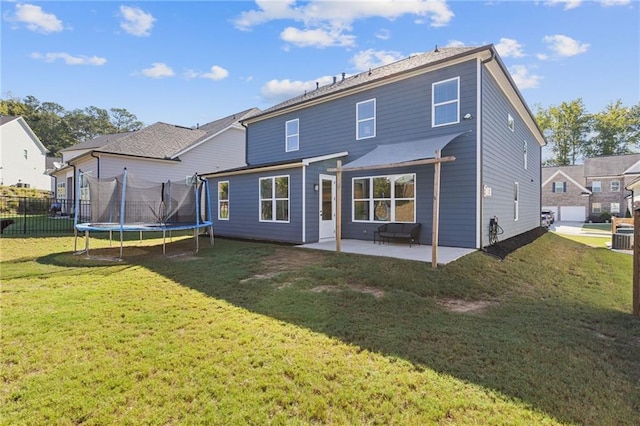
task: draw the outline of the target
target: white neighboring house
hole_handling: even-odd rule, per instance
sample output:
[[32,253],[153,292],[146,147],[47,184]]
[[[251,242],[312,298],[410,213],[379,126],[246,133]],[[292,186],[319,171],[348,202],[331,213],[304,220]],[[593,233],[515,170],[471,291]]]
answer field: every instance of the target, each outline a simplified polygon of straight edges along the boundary
[[46,174],[46,156],[49,151],[44,146],[23,118],[18,116],[0,116],[0,185],[33,188],[50,191],[52,187],[52,178]]
[[[203,173],[211,169],[222,170],[246,166],[246,157],[245,128],[238,122],[259,112],[258,108],[252,108],[206,124],[195,128],[190,128],[159,122],[137,131],[100,136],[93,139],[62,150],[62,165],[50,173],[56,180],[56,199],[67,200],[66,205],[75,199],[76,179],[80,172],[96,177],[103,178],[113,177],[121,174],[124,169],[136,176],[154,182],[160,182],[190,179],[195,173]],[[81,199],[86,199],[81,185]]]

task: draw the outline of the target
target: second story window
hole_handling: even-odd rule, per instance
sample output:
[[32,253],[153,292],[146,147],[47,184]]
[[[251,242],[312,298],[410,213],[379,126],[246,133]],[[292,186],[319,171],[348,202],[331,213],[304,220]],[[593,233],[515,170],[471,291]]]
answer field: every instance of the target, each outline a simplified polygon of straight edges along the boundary
[[593,181],[592,184],[592,192],[594,193],[599,192],[597,193],[601,192],[602,187],[601,186],[601,182],[599,181]]
[[515,128],[515,121],[511,114],[508,114],[508,126],[511,131],[514,132]]
[[286,140],[286,152],[295,151],[299,150],[299,119],[296,119],[285,122]]
[[439,82],[433,83],[432,88],[432,127],[458,123],[459,121],[459,77]]
[[553,192],[556,193],[562,193],[566,192],[566,182],[553,182]]
[[528,164],[527,145],[527,141],[524,141],[523,144],[523,165],[525,170],[529,169],[528,168]]
[[356,122],[357,120],[356,137],[357,140],[375,137],[376,135],[376,100],[374,99],[356,103]]
[[610,186],[610,191],[613,192],[619,192],[620,190],[620,181],[611,181]]
[[24,158],[27,159],[28,159],[28,150],[25,149],[23,152]]

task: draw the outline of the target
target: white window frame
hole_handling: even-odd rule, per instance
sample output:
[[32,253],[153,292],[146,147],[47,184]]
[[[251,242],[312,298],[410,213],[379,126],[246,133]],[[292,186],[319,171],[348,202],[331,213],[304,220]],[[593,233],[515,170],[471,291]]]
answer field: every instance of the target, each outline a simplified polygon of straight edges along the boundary
[[[450,79],[440,81],[432,83],[432,127],[437,127],[449,125],[456,124],[460,122],[460,77],[455,77]],[[438,86],[446,84],[451,82],[455,80],[457,84],[456,87],[457,95],[455,99],[441,102],[437,103],[435,102],[436,92]],[[436,111],[438,107],[454,104],[456,104],[456,117],[455,121],[447,122],[436,124]]]
[[508,127],[513,133],[515,130],[515,121],[511,114],[508,114]]
[[66,187],[66,182],[58,182],[56,186],[56,198],[59,199],[66,199],[67,194]]
[[[230,185],[228,180],[226,181],[219,181],[217,186],[218,188],[218,197],[217,195],[218,208],[217,210],[218,220],[229,220],[230,210],[230,204],[229,200],[230,196]],[[227,187],[227,199],[221,199],[221,188],[220,190],[221,185],[226,183]],[[222,208],[226,203],[226,217],[221,214]]]
[[80,181],[79,188],[80,192],[79,196],[81,201],[90,201],[90,191],[88,181],[84,178],[88,177],[92,177],[93,175],[93,171],[91,170],[92,171],[83,172],[80,176]]
[[[566,182],[562,181],[564,182],[553,182],[553,186],[552,191],[554,193],[566,193]],[[560,189],[562,190],[557,190]]]
[[[620,181],[616,180],[610,182],[610,192],[620,192]],[[614,182],[616,185],[616,189],[614,189]]]
[[611,203],[610,204],[610,213],[613,214],[620,214],[620,203],[618,202],[613,202]]
[[526,140],[524,141],[523,142],[523,162],[524,170],[527,170],[528,168],[528,145]]
[[[299,151],[299,133],[300,135],[299,126],[299,119],[295,119],[293,120],[289,120],[285,122],[285,148],[286,152]],[[294,122],[296,126],[295,132],[289,133],[289,124],[293,124]]]
[[601,181],[592,181],[592,192],[595,193],[597,192],[598,193],[602,192],[602,186]]
[[[388,223],[392,222],[409,223],[416,223],[416,211],[417,177],[415,173],[406,173],[402,174],[352,177],[352,221],[360,223]],[[395,180],[406,176],[412,176],[414,185],[413,197],[395,197]],[[396,219],[396,201],[413,201],[413,221],[400,221]],[[391,194],[387,197],[374,197],[373,183],[376,178],[390,179]],[[387,220],[375,220],[375,214],[376,204],[383,201],[389,201],[390,207],[390,211]],[[369,196],[366,198],[355,198],[355,184],[357,180],[369,180]],[[356,202],[362,202],[366,200],[369,204],[368,220],[356,219]]]
[[[374,98],[356,103],[356,140],[360,140],[372,138],[376,137],[377,129],[377,108],[376,99]],[[369,103],[373,103],[373,116],[364,118],[360,116],[360,106]],[[371,120],[373,129],[372,134],[364,136],[360,134],[360,124]]]
[[519,219],[519,199],[520,197],[519,184],[518,182],[514,182],[514,221],[518,221]]
[[[258,196],[259,200],[258,212],[259,218],[259,222],[265,222],[290,223],[290,208],[291,204],[290,199],[290,190],[291,192],[290,184],[291,182],[290,175],[279,175],[277,176],[271,176],[259,178]],[[287,177],[287,194],[286,198],[282,197],[276,197],[276,179]],[[287,201],[287,216],[286,220],[277,220],[277,207],[278,201]],[[272,205],[271,219],[263,219],[262,214],[262,207],[263,201],[271,201]],[[266,198],[262,198],[262,182],[266,180],[271,180],[272,184],[271,189],[272,193],[270,197]]]
[[602,204],[599,202],[594,202],[593,204],[592,202],[592,207],[591,212],[597,214],[602,213]]

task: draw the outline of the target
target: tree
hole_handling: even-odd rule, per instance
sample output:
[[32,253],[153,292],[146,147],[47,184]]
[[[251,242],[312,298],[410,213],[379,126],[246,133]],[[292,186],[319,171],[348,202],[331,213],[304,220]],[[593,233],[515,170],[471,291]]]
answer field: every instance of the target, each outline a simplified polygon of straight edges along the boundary
[[593,115],[593,130],[594,134],[587,145],[585,151],[588,156],[627,154],[633,152],[632,148],[636,146],[640,143],[640,103],[630,108],[623,106],[620,99],[607,105],[604,111],[598,113]]
[[110,119],[111,123],[115,126],[118,132],[126,132],[138,130],[143,127],[143,123],[137,119],[135,115],[122,108],[110,108]]
[[558,106],[552,106],[547,109],[539,107],[536,115],[536,119],[548,142],[554,156],[548,162],[553,165],[573,165],[584,154],[591,126],[591,117],[586,111],[582,100],[579,98],[569,102],[563,102]]

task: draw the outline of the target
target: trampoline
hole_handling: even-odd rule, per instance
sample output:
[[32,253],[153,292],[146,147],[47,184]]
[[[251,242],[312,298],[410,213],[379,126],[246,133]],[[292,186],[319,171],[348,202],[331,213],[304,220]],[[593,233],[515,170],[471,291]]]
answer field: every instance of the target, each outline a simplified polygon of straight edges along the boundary
[[[182,182],[169,181],[158,183],[134,176],[125,169],[121,175],[110,178],[95,178],[79,170],[76,194],[82,195],[76,198],[74,221],[75,234],[74,251],[78,254],[85,254],[89,257],[89,238],[91,232],[109,232],[111,242],[115,231],[120,235],[120,251],[118,259],[122,259],[124,234],[128,232],[139,232],[141,240],[144,232],[162,232],[162,252],[165,257],[167,232],[171,238],[171,231],[194,230],[195,252],[199,251],[199,242],[198,235],[201,229],[208,229],[211,247],[214,245],[214,238],[209,186],[208,182],[196,174]],[[85,248],[81,251],[77,250],[78,232],[85,232]],[[81,197],[88,203],[80,205]]]

